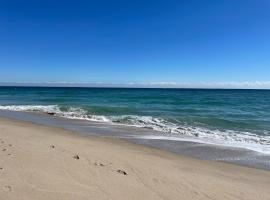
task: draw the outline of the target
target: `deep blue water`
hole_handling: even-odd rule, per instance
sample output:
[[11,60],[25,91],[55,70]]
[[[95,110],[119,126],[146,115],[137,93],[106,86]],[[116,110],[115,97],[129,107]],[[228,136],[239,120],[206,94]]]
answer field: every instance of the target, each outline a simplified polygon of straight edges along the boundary
[[270,90],[230,90],[198,89],[131,89],[109,88],[59,88],[37,87],[0,87],[0,109],[5,110],[50,113],[60,117],[75,119],[79,119],[137,126],[156,130],[165,134],[184,135],[196,138],[208,139],[220,141],[229,141],[237,144],[244,143],[254,145],[260,145],[264,149],[269,149],[270,143]]

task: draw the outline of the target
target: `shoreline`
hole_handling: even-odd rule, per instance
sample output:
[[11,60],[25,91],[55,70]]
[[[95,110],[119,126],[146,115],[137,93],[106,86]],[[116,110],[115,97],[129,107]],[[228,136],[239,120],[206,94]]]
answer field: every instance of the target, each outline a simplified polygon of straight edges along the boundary
[[228,163],[202,160],[180,155],[114,138],[83,137],[73,132],[60,128],[50,127],[22,121],[0,117],[1,158],[0,185],[0,196],[6,199],[15,199],[19,196],[23,199],[87,199],[91,198],[100,199],[177,199],[211,199],[267,199],[270,194],[268,187],[270,183],[270,172],[262,170],[240,166]]
[[[236,164],[238,165],[256,168],[270,171],[270,155],[266,154],[262,154],[255,151],[248,150],[241,148],[229,147],[222,145],[202,143],[188,140],[190,138],[182,138],[178,136],[180,140],[161,139],[164,137],[162,133],[147,129],[125,126],[109,125],[111,124],[96,122],[91,122],[83,120],[72,120],[46,114],[41,114],[29,112],[9,111],[0,111],[0,117],[8,118],[17,120],[30,122],[51,127],[61,128],[75,132],[77,134],[85,136],[92,136],[124,139],[134,143],[163,150],[190,157],[198,158],[202,160],[206,160],[217,161]],[[167,137],[173,137],[172,135]]]
[[212,127],[209,127],[178,124],[161,117],[133,115],[104,115],[94,114],[88,115],[86,109],[70,106],[68,108],[62,107],[62,111],[60,105],[11,105],[1,106],[0,104],[0,112],[4,111],[13,112],[19,112],[36,115],[44,115],[67,120],[85,121],[89,123],[100,123],[101,125],[122,126],[133,128],[140,128],[143,133],[147,129],[160,134],[155,134],[152,138],[148,136],[143,138],[155,139],[158,138],[165,140],[170,140],[185,141],[225,147],[230,148],[235,148],[244,149],[248,151],[253,151],[262,154],[270,155],[269,137],[260,134],[256,134],[252,132],[229,129],[216,129]]

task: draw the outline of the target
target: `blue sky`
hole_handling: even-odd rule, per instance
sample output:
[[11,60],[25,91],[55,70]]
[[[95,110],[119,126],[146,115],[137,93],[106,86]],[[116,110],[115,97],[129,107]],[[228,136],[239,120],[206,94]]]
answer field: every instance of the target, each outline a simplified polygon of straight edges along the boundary
[[161,82],[197,84],[202,83],[230,83],[247,82],[255,84],[269,82],[270,75],[270,0],[218,0],[152,1],[148,0],[124,1],[106,1],[102,0],[90,1],[63,1],[49,0],[45,1],[9,0],[0,0],[0,82],[72,82],[133,83],[157,83]]

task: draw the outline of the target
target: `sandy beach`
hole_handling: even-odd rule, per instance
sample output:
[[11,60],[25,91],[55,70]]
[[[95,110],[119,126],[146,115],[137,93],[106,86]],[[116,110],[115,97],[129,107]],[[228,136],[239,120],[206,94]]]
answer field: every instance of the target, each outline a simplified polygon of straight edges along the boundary
[[127,142],[123,140],[93,137],[86,137],[61,129],[37,125],[32,123],[0,118],[0,199],[6,200],[13,199],[66,199],[188,199],[243,199],[248,200],[269,199],[270,172],[225,163],[199,160]]

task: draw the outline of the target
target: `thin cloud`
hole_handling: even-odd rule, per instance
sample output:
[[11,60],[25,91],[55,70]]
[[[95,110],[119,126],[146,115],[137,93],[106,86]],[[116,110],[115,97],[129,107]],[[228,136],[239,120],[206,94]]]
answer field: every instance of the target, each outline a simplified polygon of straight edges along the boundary
[[61,81],[59,82],[4,82],[0,83],[1,86],[37,86],[60,87],[116,87],[139,88],[206,88],[215,89],[213,88],[222,89],[270,89],[270,81],[257,81],[235,82],[206,82],[190,83],[186,82],[182,83],[176,82],[140,82],[118,83],[96,82],[75,82]]

